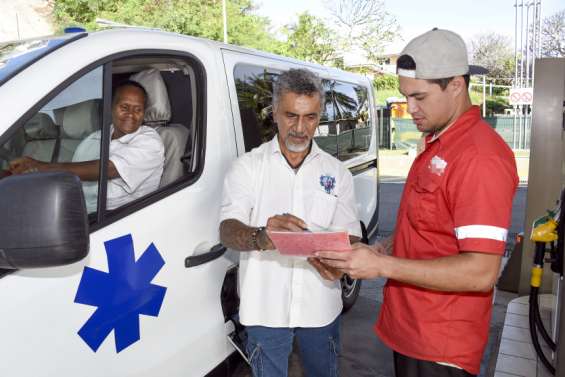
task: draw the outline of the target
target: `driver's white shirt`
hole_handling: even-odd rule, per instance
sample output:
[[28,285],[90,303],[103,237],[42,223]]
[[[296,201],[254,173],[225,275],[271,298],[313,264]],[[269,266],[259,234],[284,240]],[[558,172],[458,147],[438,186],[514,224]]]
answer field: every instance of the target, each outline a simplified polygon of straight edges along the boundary
[[[118,138],[111,140],[109,150],[109,160],[112,161],[121,177],[107,180],[107,209],[115,209],[122,205],[156,190],[159,186],[164,164],[164,148],[163,143],[159,135],[153,128],[143,125],[136,131]],[[79,145],[73,155],[72,162],[90,161],[99,159],[100,153],[101,131],[96,131],[83,140]],[[88,213],[96,212],[97,204],[98,181],[84,181],[82,184]],[[112,125],[110,134],[113,134],[114,129]]]
[[[296,172],[289,166],[281,152],[276,135],[273,140],[260,146],[236,160],[229,171],[224,182],[220,220],[235,219],[250,226],[264,226],[269,217],[277,214],[290,213],[303,219],[312,231],[329,229],[348,231],[350,235],[362,236],[356,205],[352,175],[342,163],[322,150],[313,142],[310,153]],[[339,315],[342,309],[340,282],[324,280],[305,258],[284,256],[275,251],[251,251],[240,253],[239,279],[240,301],[240,322],[246,326],[257,325],[271,327],[321,327],[329,324]],[[335,178],[335,186],[327,192],[321,184],[321,177]]]

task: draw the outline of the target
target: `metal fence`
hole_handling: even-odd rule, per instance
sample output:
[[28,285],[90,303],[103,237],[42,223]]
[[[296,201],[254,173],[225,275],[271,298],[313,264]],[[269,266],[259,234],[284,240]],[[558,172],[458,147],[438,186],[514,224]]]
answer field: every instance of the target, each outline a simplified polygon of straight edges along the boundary
[[[397,118],[390,118],[390,111],[387,109],[377,109],[380,141],[380,148],[387,149],[406,149],[415,148],[419,139],[421,138],[421,134],[417,129],[411,119]],[[529,149],[530,145],[531,116],[498,116],[484,118],[504,140],[512,149]]]

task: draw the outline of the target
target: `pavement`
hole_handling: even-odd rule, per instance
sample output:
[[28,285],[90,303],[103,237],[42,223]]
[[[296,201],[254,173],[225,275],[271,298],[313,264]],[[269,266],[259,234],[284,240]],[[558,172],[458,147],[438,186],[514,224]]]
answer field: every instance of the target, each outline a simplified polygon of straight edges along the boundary
[[[353,308],[342,316],[341,329],[341,340],[340,377],[393,377],[392,353],[378,338],[372,330],[383,300],[382,289],[385,283],[384,279],[363,280],[359,297]],[[379,232],[371,241],[389,235],[395,227],[396,215],[406,176],[415,156],[397,151],[380,151],[380,164]],[[479,377],[494,377],[508,303],[515,298],[516,294],[496,290],[489,335],[489,340],[483,356]],[[516,157],[521,184],[514,199],[511,228],[509,239],[514,239],[515,234],[522,230],[524,220],[527,185],[526,187],[529,157]],[[304,377],[296,347],[289,361],[289,377]],[[246,365],[241,365],[233,377],[251,377],[251,373]]]

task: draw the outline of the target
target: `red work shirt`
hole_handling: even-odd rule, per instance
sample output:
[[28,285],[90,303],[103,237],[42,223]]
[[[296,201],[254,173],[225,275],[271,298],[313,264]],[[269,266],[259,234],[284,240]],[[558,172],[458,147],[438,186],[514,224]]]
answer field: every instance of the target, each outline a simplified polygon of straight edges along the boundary
[[[397,218],[395,230],[393,255],[400,258],[425,260],[456,255],[465,251],[496,254],[500,255],[504,252],[507,233],[511,219],[512,202],[518,182],[515,161],[512,151],[490,125],[481,119],[479,107],[473,106],[438,137],[433,140],[431,135],[426,138],[426,149],[415,159],[407,178]],[[479,374],[481,358],[488,339],[493,293],[442,292],[421,288],[389,279],[384,290],[384,301],[375,330],[384,343],[397,352],[416,359],[454,364],[473,374]]]

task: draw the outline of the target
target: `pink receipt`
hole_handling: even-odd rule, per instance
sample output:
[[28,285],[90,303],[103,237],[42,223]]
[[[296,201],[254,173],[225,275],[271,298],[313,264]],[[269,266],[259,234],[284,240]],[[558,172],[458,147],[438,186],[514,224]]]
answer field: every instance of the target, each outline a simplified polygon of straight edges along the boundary
[[281,254],[295,256],[309,256],[318,251],[349,251],[351,248],[348,233],[344,231],[334,232],[291,232],[267,231],[268,234],[276,248]]

